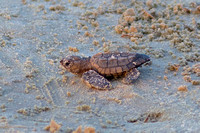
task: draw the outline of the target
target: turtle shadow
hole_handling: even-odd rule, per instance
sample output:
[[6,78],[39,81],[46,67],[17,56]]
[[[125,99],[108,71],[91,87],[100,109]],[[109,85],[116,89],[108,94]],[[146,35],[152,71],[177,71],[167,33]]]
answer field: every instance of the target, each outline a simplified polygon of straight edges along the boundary
[[150,78],[152,78],[153,74],[153,71],[148,67],[142,67],[144,68],[140,68],[138,69],[140,73],[140,75],[138,79],[139,80],[146,80]]

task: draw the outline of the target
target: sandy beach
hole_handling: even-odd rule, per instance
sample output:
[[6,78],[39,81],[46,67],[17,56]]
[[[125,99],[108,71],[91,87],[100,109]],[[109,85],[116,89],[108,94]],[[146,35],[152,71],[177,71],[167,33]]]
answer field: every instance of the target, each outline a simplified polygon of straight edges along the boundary
[[[167,0],[106,0],[104,1],[93,0],[0,0],[0,110],[0,132],[42,132],[78,133],[82,132],[89,133],[110,133],[155,132],[199,132],[200,128],[200,12],[200,2],[189,0],[175,1]],[[122,83],[121,78],[109,80],[113,86],[112,90],[106,91],[90,88],[83,83],[80,76],[68,72],[60,66],[60,60],[65,57],[72,55],[76,55],[86,57],[94,55],[100,52],[134,52],[149,55],[151,59],[150,63],[139,68],[140,76],[135,83],[128,85]]]

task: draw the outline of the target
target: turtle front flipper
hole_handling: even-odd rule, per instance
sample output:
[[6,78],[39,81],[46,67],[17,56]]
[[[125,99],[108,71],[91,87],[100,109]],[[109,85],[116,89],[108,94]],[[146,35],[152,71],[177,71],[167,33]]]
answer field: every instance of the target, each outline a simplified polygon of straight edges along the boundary
[[83,72],[82,78],[83,80],[89,87],[94,88],[101,90],[108,90],[112,89],[112,85],[111,84],[107,79],[100,75],[95,71],[94,70],[90,70],[88,71],[84,73]]
[[136,68],[131,69],[129,72],[128,71],[122,81],[123,83],[127,84],[131,84],[132,83],[139,77],[140,73]]

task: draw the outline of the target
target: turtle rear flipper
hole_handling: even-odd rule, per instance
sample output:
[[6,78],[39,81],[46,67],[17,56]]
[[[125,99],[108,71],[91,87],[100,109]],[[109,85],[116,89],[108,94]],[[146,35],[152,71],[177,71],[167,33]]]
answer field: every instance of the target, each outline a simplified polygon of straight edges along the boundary
[[83,72],[82,78],[85,83],[90,87],[95,88],[101,90],[108,90],[112,89],[112,85],[111,84],[107,79],[100,75],[95,71],[94,70],[90,70],[88,71],[84,73]]
[[131,69],[129,72],[128,71],[122,81],[123,83],[127,84],[131,84],[132,83],[139,77],[140,73],[136,68]]

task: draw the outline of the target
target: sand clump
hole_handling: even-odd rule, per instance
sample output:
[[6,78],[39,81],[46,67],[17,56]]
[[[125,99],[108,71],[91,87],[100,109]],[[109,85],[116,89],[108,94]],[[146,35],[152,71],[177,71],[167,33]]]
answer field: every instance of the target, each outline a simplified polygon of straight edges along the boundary
[[179,64],[173,64],[169,63],[168,66],[168,70],[173,71],[178,71],[180,66]]
[[192,80],[190,76],[186,75],[182,78],[187,82],[191,82]]
[[95,128],[91,127],[85,127],[83,131],[82,126],[79,126],[76,130],[71,133],[95,133]]
[[192,85],[200,85],[200,80],[193,80],[191,81]]
[[137,31],[136,27],[132,26],[127,26],[130,24],[134,22],[135,18],[135,12],[133,8],[130,8],[128,9],[124,12],[122,16],[119,20],[119,25],[115,26],[115,29],[116,33],[121,34],[123,32],[128,33],[132,33],[137,32]]
[[185,92],[187,92],[188,91],[187,86],[183,85],[182,85],[178,87],[178,91]]
[[69,46],[69,51],[76,52],[78,52],[79,51],[77,47],[73,47]]
[[82,106],[77,106],[76,110],[79,111],[86,111],[87,112],[91,110],[91,107],[88,105],[80,105]]
[[50,111],[50,108],[48,107],[40,107],[36,105],[35,104],[34,108],[22,108],[18,110],[17,109],[17,113],[19,113],[25,116],[33,116],[38,114],[42,112]]
[[95,40],[92,42],[93,45],[98,46],[99,45],[99,41]]
[[57,124],[54,120],[51,120],[50,125],[47,126],[43,129],[49,131],[50,133],[54,133],[58,131],[59,131],[59,130],[61,126],[62,125]]
[[183,77],[183,79],[187,82],[191,82],[193,86],[194,85],[199,85],[200,84],[200,80],[193,80],[191,77],[192,74],[195,74],[197,78],[198,77],[200,76],[200,64],[198,63],[192,66],[193,67],[187,66],[186,65],[183,69],[183,72],[181,73]]
[[26,2],[27,4],[26,0],[22,0],[22,2],[25,6]]
[[[154,2],[151,0],[147,0],[146,5],[138,2],[134,3],[134,7],[128,8],[124,11],[119,19],[118,23],[114,29],[117,34],[121,34],[121,37],[126,37],[128,38],[137,45],[147,42],[152,41],[170,41],[170,46],[177,49],[181,52],[192,52],[196,45],[192,40],[195,38],[198,38],[198,34],[194,32],[198,32],[198,28],[194,28],[198,25],[194,17],[192,20],[192,25],[188,25],[188,23],[179,19],[182,15],[187,15],[196,11],[196,13],[200,9],[196,4],[192,4],[195,8],[189,9],[192,7],[184,6],[179,3],[174,5],[172,4],[167,6],[163,6],[162,4]],[[199,60],[199,55],[195,57],[194,55],[190,55],[180,59],[179,65],[184,66],[188,64],[188,61],[192,61]],[[148,54],[155,54],[153,55],[161,54],[152,51]],[[158,7],[163,8],[163,11],[157,10]],[[174,59],[177,56],[172,55]],[[147,49],[145,49],[146,54],[147,53]],[[150,9],[146,9],[147,6]],[[161,56],[161,58],[163,57],[165,56]]]
[[200,63],[196,64],[192,66],[192,71],[198,76],[200,76]]
[[[191,83],[193,85],[198,85],[200,84],[200,80],[198,80],[197,76],[198,78],[200,75],[200,64],[198,63],[196,64],[194,64],[191,68],[189,65],[185,65],[182,70],[181,74],[183,77],[182,79],[186,82]],[[167,69],[166,70],[172,71],[174,72],[174,76],[177,76],[178,71],[181,66],[178,64],[176,64],[168,63]],[[166,81],[165,75],[164,78]],[[194,79],[196,79],[197,77],[197,80]],[[196,78],[195,76],[196,74]]]
[[65,6],[61,5],[55,5],[57,6],[53,6],[49,7],[49,10],[54,11],[65,11]]

